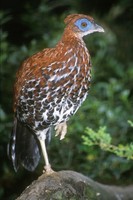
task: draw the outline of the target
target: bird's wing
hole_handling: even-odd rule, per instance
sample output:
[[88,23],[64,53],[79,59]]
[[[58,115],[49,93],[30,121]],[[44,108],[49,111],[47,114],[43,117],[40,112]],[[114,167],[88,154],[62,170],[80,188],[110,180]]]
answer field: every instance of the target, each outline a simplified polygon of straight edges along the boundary
[[27,89],[31,96],[31,91],[36,88],[36,96],[38,91],[42,90],[41,89],[41,88],[45,89],[46,92],[51,92],[55,90],[58,95],[59,90],[63,92],[63,91],[67,91],[67,88],[70,88],[74,83],[74,79],[72,78],[79,74],[77,63],[77,58],[74,54],[70,57],[71,50],[67,51],[66,50],[67,54],[64,55],[62,51],[58,52],[53,48],[54,49],[45,49],[42,51],[34,55],[26,60],[19,69],[17,73],[16,81],[14,89],[15,90],[14,95],[15,93],[14,100],[14,112],[16,109],[16,105],[17,107],[19,97],[23,94],[24,92],[26,96],[26,91]]

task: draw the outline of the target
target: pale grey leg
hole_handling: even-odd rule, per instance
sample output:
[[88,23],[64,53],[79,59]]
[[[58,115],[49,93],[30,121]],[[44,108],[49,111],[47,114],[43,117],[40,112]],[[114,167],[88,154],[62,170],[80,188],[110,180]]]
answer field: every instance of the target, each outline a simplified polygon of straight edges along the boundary
[[60,140],[64,139],[67,132],[67,124],[68,123],[65,122],[61,123],[55,126],[56,133],[55,137],[56,136],[60,135]]
[[47,172],[45,173],[50,174],[54,172],[51,167],[50,163],[49,162],[48,156],[46,148],[45,140],[39,139],[42,151],[43,156],[45,161],[45,168],[44,166],[45,171],[43,172]]

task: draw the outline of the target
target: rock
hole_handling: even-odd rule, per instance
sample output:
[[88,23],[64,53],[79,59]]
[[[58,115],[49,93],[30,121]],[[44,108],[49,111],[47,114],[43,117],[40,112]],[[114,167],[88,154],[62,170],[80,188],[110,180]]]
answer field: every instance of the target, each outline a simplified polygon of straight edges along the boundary
[[98,183],[87,177],[79,173],[72,171],[61,171],[46,175],[48,174],[43,174],[29,186],[26,188],[17,200],[133,200],[133,186],[125,187],[125,188],[113,186],[109,186]]

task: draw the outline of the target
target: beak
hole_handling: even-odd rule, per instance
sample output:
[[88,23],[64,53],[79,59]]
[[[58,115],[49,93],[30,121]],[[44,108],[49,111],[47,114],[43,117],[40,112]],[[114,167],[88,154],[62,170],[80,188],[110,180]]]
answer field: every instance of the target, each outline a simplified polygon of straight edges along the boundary
[[96,24],[94,24],[95,31],[98,32],[105,32],[103,28],[100,26]]

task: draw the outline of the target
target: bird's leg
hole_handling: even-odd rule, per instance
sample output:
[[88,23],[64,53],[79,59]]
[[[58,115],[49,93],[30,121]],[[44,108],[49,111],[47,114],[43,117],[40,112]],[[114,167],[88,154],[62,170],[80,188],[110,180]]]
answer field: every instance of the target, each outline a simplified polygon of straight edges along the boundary
[[40,143],[43,155],[45,162],[45,167],[44,168],[46,173],[49,174],[53,173],[55,171],[53,171],[49,162],[48,155],[47,153],[45,140],[40,139],[40,141],[39,139]]
[[64,139],[67,132],[67,124],[68,123],[65,122],[61,123],[55,126],[56,133],[55,137],[56,136],[60,135],[60,140]]

